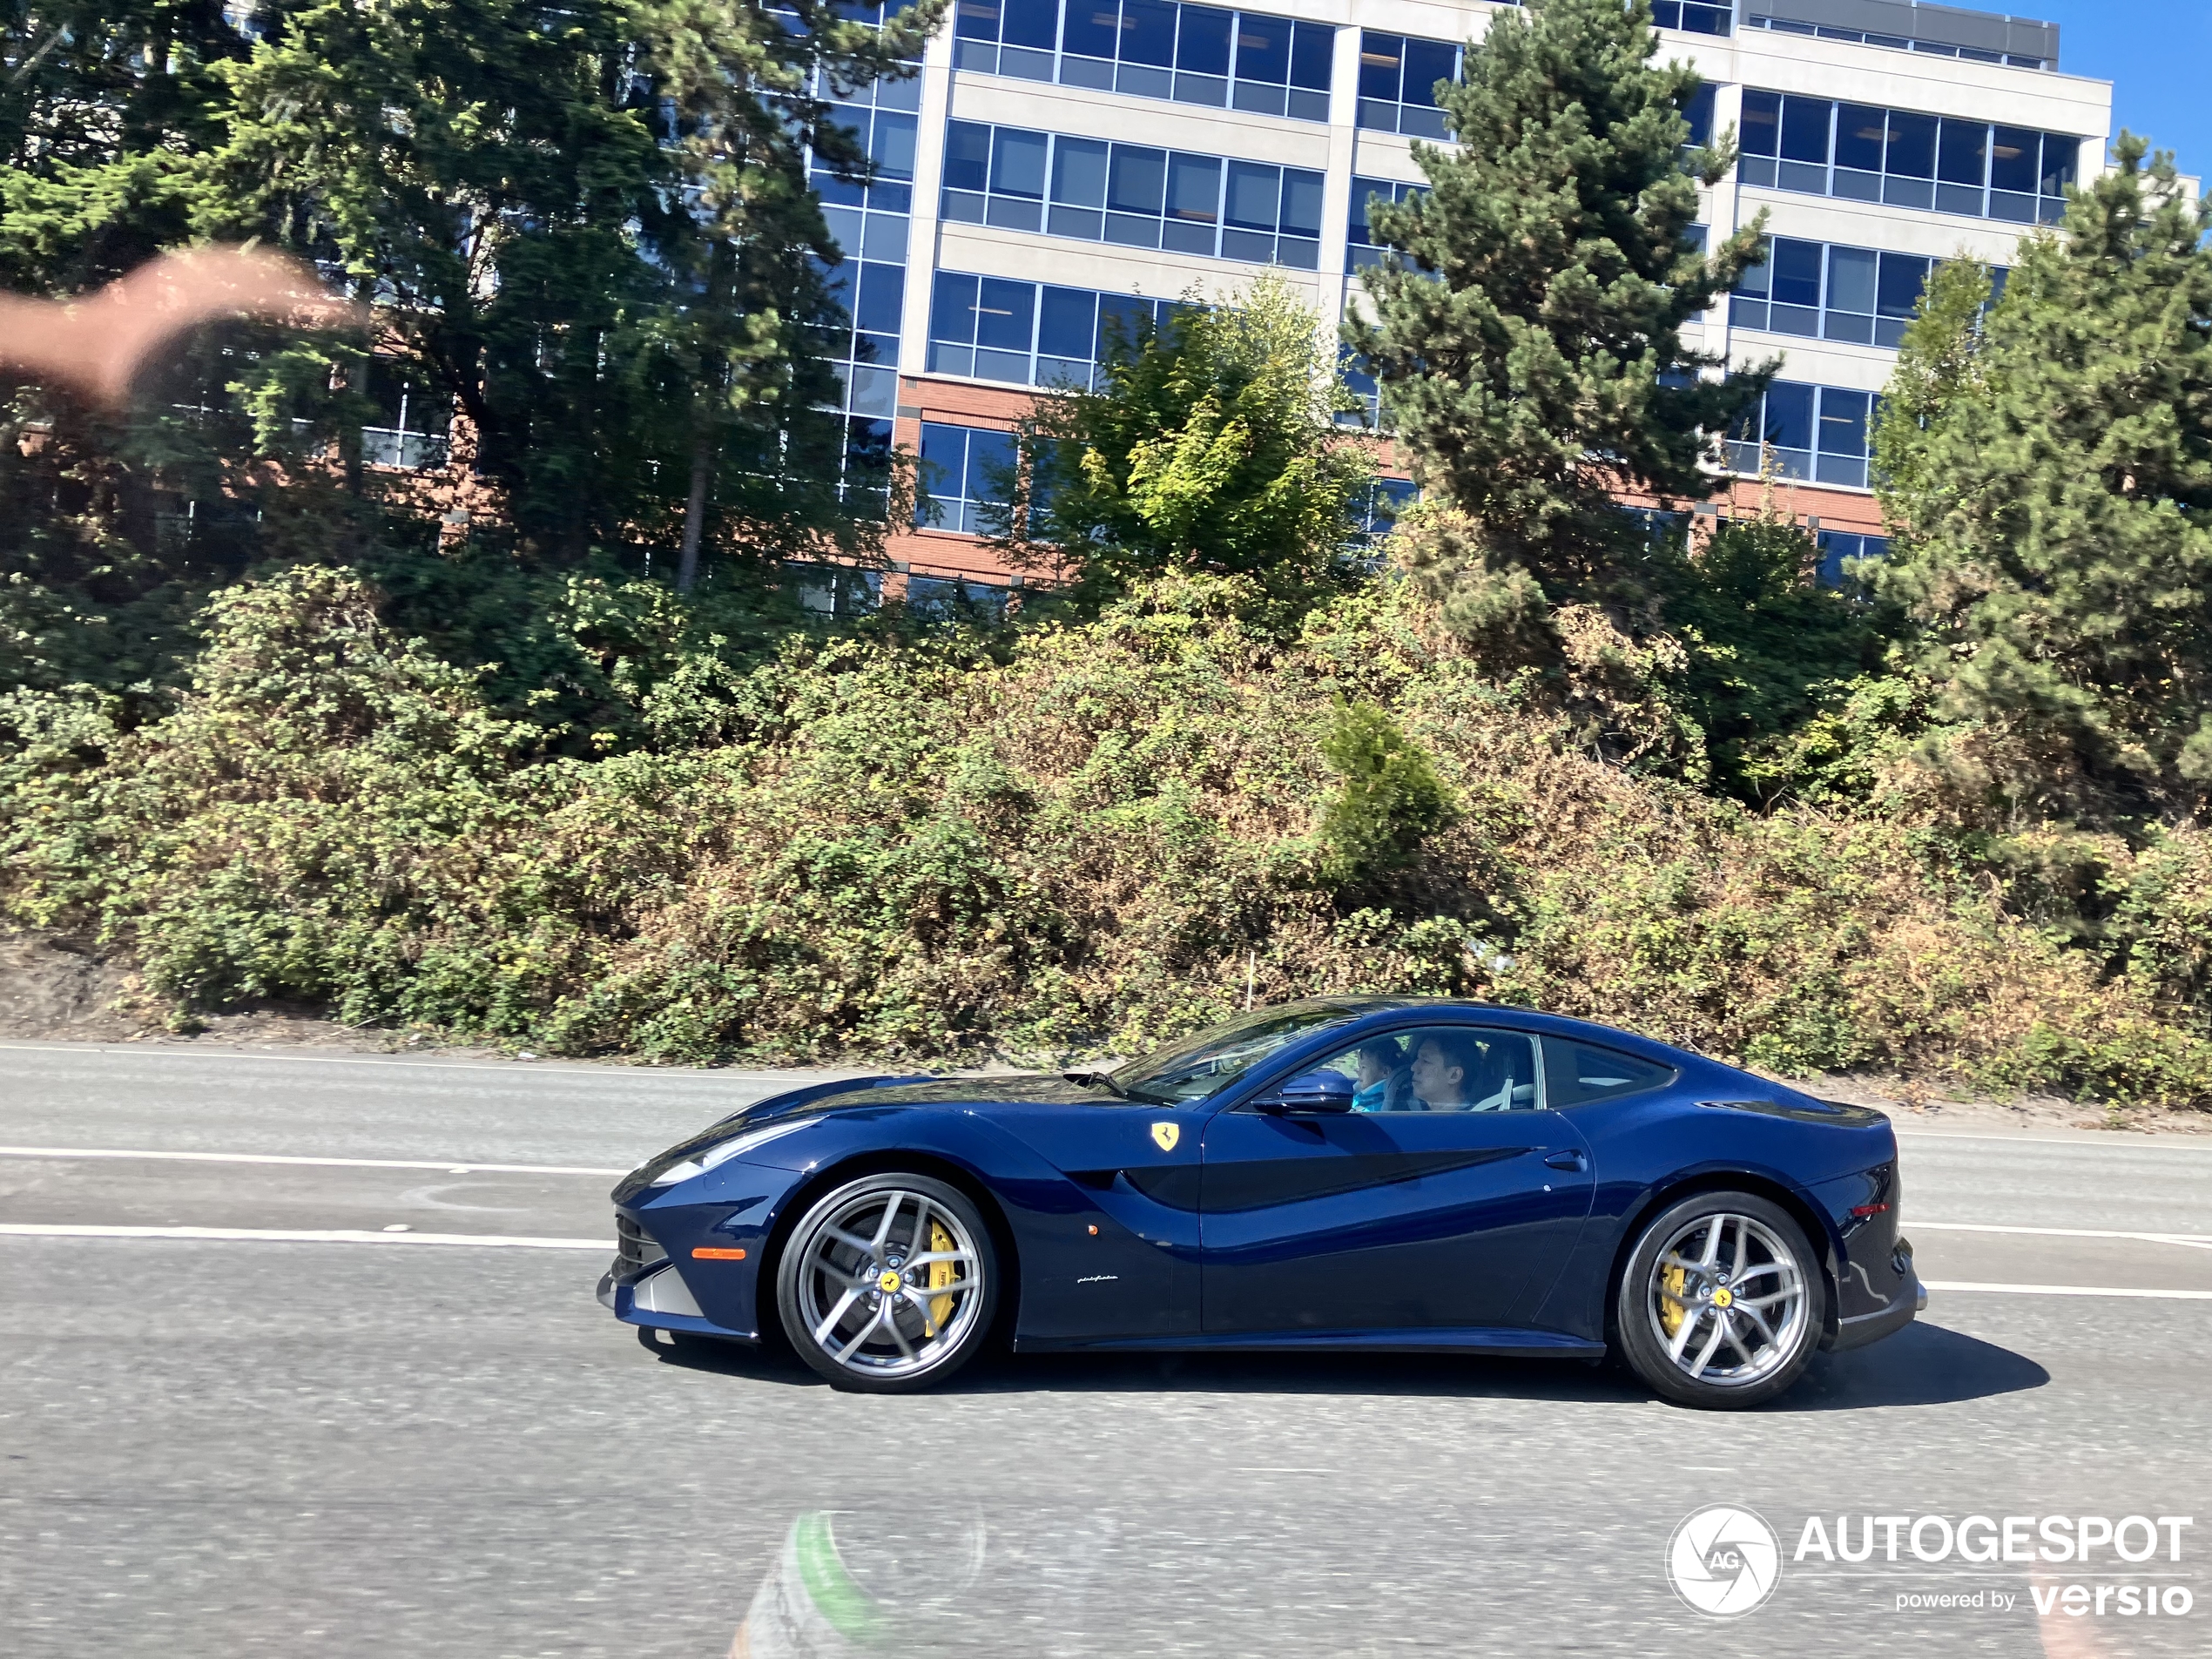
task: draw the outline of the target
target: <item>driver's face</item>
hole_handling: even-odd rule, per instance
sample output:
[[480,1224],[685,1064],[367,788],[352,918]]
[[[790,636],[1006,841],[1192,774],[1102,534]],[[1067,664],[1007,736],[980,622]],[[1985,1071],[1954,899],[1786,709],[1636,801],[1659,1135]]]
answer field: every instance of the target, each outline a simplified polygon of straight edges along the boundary
[[1422,1042],[1410,1069],[1413,1092],[1421,1100],[1432,1105],[1459,1101],[1464,1076],[1463,1068],[1447,1062],[1441,1049],[1432,1039]]

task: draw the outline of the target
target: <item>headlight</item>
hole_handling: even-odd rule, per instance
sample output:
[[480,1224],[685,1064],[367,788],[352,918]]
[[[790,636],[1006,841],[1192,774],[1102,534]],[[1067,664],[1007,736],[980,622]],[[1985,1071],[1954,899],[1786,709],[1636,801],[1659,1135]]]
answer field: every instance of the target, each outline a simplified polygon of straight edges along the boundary
[[729,1160],[817,1120],[811,1118],[781,1121],[738,1136],[670,1167],[651,1181],[651,1185],[656,1188],[672,1185],[705,1173]]

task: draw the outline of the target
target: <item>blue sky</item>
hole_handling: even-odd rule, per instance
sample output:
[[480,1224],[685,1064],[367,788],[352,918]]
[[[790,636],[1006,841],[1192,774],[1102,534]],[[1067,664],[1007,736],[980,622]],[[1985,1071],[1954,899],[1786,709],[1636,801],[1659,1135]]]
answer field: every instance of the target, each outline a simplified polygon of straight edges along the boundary
[[1959,3],[2058,24],[2061,29],[2060,67],[2066,72],[2111,80],[2114,84],[2114,130],[2130,129],[2148,138],[2155,147],[2172,149],[2183,172],[2212,176],[2212,7],[2204,0],[1953,0]]

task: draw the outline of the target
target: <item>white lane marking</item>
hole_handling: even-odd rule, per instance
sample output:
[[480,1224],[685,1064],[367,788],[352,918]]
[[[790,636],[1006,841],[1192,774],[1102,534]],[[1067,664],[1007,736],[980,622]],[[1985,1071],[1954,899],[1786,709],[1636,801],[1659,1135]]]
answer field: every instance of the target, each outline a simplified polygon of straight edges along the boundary
[[511,1236],[374,1231],[361,1230],[294,1231],[208,1227],[18,1224],[0,1223],[0,1236],[123,1239],[160,1239],[335,1244],[415,1244],[612,1251],[616,1247],[613,1240]]
[[314,1055],[294,1051],[280,1052],[195,1050],[179,1045],[61,1044],[0,1042],[0,1050],[142,1058],[149,1055],[218,1060],[251,1060],[307,1064],[428,1068],[455,1071],[497,1070],[510,1074],[523,1069],[537,1075],[551,1074],[606,1079],[631,1077],[658,1082],[674,1078],[706,1082],[790,1081],[788,1086],[801,1086],[807,1082],[885,1075],[874,1072],[832,1070],[796,1072],[752,1071],[610,1065],[598,1069],[531,1061],[489,1061]]
[[588,1177],[619,1177],[630,1172],[621,1169],[573,1166],[546,1166],[441,1160],[428,1161],[166,1150],[0,1146],[0,1158],[105,1159],[179,1161],[230,1163],[397,1169],[432,1170],[455,1174],[485,1173],[538,1174]]
[[1931,1141],[1985,1142],[2019,1145],[2057,1146],[2072,1148],[2095,1147],[2136,1150],[2168,1149],[2212,1152],[2212,1136],[2128,1130],[2081,1131],[2078,1139],[2020,1134],[1993,1134],[1922,1129],[1893,1124],[1893,1130],[1898,1137]]
[[1959,1224],[1914,1220],[1907,1230],[2070,1238],[2123,1239],[2202,1248],[2212,1248],[2212,1236],[2156,1232],[2020,1226],[1984,1224]]
[[2195,1300],[2212,1300],[2212,1290],[2169,1290],[1928,1280],[1923,1282],[1929,1291],[1950,1292],[1989,1292],[2033,1295]]

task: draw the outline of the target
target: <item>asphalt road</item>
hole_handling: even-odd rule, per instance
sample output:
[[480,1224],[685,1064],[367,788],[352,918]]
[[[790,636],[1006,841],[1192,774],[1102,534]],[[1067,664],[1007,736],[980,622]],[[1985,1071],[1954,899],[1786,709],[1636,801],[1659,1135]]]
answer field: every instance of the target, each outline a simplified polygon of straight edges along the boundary
[[[1906,1135],[1905,1219],[1925,1276],[1940,1288],[1918,1325],[1874,1349],[1824,1359],[1802,1388],[1763,1411],[1717,1417],[1659,1406],[1615,1374],[1575,1366],[1430,1359],[1004,1359],[924,1398],[852,1398],[737,1349],[649,1346],[595,1304],[611,1174],[782,1078],[535,1064],[0,1043],[0,1651],[10,1656],[781,1655],[1747,1655],[1878,1644],[1922,1653],[2082,1659],[2212,1652],[2212,1144],[2137,1136]],[[1737,1620],[1713,1620],[1677,1601],[1665,1573],[1669,1536],[1691,1511],[1722,1502],[1756,1509],[1794,1554],[1810,1518],[1930,1516],[2193,1517],[2141,1562],[1993,1563],[1786,1559],[1770,1600]],[[2121,1616],[2121,1587],[2162,1597],[2160,1617]],[[2090,1612],[2035,1609],[2077,1583]],[[1903,1606],[1900,1598],[1946,1595],[1981,1605]]]

